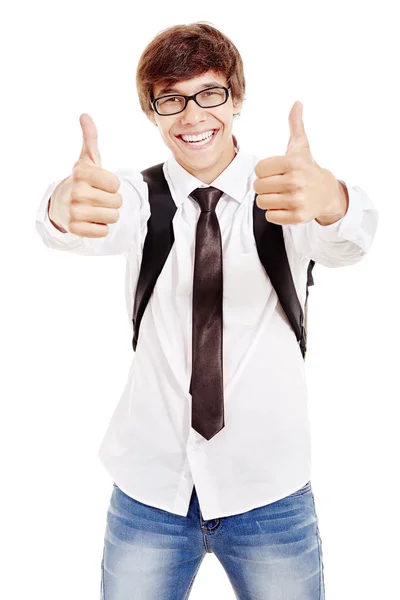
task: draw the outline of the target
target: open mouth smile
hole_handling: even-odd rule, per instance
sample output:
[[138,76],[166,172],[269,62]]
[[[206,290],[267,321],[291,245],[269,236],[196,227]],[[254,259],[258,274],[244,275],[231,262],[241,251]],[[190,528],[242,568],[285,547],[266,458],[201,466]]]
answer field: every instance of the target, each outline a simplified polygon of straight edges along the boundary
[[176,136],[179,141],[187,148],[197,150],[210,147],[211,146],[219,131],[219,129],[212,130],[212,135],[205,139],[198,141],[184,141],[181,136]]

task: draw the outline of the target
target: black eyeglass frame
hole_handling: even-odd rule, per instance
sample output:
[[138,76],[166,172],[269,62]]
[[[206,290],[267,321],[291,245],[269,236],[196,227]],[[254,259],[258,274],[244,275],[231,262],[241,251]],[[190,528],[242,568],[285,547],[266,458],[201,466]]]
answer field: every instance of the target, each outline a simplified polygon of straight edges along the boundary
[[[155,112],[161,116],[170,116],[181,113],[185,110],[189,101],[192,100],[201,108],[207,109],[222,105],[228,101],[229,95],[229,90],[231,90],[231,86],[227,87],[223,86],[212,86],[212,87],[204,89],[190,96],[186,96],[181,94],[170,94],[159,97],[150,102],[152,108]],[[224,89],[226,97],[224,101],[220,103],[210,106],[205,107],[201,106],[197,100],[198,95],[212,89]],[[183,108],[177,112],[171,113],[160,113],[156,106],[156,102],[161,99],[167,98],[169,97],[179,97],[184,98],[185,103]]]

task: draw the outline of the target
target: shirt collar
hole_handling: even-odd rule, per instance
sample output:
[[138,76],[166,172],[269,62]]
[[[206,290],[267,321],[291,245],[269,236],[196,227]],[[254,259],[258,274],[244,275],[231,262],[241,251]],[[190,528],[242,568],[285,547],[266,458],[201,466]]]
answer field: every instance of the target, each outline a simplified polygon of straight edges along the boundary
[[172,154],[164,164],[164,172],[166,171],[168,175],[175,192],[176,204],[179,206],[189,195],[193,190],[199,187],[207,187],[210,185],[221,190],[239,203],[241,203],[249,189],[249,178],[253,178],[254,168],[258,161],[256,157],[240,149],[234,136],[236,154],[233,160],[219,176],[210,184],[206,184],[184,169]]

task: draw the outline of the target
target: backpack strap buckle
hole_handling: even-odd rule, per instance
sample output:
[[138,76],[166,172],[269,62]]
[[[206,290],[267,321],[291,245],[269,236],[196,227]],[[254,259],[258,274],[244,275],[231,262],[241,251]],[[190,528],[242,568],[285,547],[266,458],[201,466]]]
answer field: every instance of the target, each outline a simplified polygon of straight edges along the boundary
[[306,328],[304,324],[304,315],[301,315],[300,322],[301,333],[300,335],[299,344],[304,358],[307,348],[307,332]]

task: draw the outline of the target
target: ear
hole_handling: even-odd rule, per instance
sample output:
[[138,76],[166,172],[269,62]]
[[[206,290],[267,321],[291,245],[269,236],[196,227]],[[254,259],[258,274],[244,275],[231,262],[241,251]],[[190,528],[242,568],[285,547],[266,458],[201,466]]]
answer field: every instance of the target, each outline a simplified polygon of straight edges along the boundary
[[157,127],[157,124],[155,120],[154,111],[152,111],[147,115],[152,124],[156,125]]
[[243,100],[241,101],[239,101],[235,99],[233,101],[234,114],[238,114],[239,113],[243,106]]

